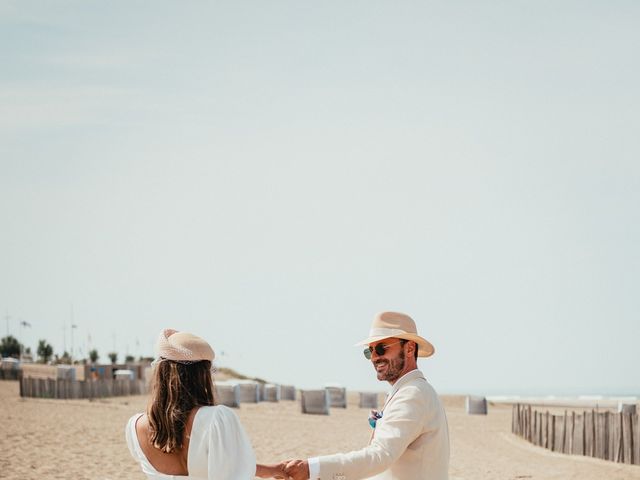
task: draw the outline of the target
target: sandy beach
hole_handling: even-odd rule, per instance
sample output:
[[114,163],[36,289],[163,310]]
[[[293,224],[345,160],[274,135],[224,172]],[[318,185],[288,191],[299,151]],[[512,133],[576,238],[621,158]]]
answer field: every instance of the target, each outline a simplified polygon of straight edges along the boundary
[[[0,381],[0,404],[2,408],[0,443],[0,478],[15,479],[58,479],[131,480],[144,478],[138,466],[129,455],[124,439],[124,426],[131,415],[144,409],[147,396],[119,397],[96,401],[71,400],[20,399],[18,393],[18,383],[14,381]],[[538,479],[614,479],[619,480],[640,479],[640,467],[617,464],[596,459],[558,454],[531,445],[510,433],[511,409],[508,405],[491,406],[487,416],[470,416],[465,414],[462,397],[444,397],[451,435],[451,461],[450,476],[451,480]],[[333,409],[330,416],[301,415],[298,402],[243,404],[237,412],[252,441],[258,460],[263,463],[360,448],[367,443],[370,431],[366,421],[367,410],[357,408],[356,396],[351,396],[348,409]]]

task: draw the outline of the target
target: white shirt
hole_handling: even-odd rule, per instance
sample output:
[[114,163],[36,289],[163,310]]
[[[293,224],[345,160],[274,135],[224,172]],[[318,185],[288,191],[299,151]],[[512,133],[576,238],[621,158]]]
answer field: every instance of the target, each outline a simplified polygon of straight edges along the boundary
[[144,414],[137,414],[129,419],[126,429],[126,440],[131,454],[135,460],[139,462],[142,470],[148,479],[160,479],[164,480],[189,478],[198,479],[233,480],[249,480],[255,478],[256,466],[256,459],[248,437],[234,412],[228,407],[221,405],[199,408],[195,415],[190,436],[187,459],[188,476],[167,475],[157,471],[145,456],[139,443],[136,431],[136,422]]

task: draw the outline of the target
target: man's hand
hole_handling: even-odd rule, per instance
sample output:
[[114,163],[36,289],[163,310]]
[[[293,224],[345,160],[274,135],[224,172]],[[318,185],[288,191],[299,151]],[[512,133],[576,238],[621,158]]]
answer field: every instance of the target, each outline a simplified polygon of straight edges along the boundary
[[309,480],[309,468],[307,460],[291,460],[285,467],[286,474],[290,476],[294,480]]
[[273,478],[280,479],[290,480],[290,476],[285,472],[285,468],[287,464],[287,461],[284,461],[274,466],[276,470],[273,475]]

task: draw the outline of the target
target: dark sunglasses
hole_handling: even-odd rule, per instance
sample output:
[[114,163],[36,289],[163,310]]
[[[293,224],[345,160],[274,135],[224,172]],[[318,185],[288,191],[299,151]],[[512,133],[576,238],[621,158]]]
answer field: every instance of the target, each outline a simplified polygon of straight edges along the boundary
[[384,344],[380,343],[373,347],[369,347],[364,349],[363,353],[366,359],[369,360],[371,359],[374,349],[378,356],[383,356],[388,348],[399,343],[403,343],[402,341],[398,341],[390,344]]

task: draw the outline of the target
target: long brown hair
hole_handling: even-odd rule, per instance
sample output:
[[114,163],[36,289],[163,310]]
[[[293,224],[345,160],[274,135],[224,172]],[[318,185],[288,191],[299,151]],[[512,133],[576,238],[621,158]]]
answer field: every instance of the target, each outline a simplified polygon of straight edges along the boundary
[[149,426],[150,444],[166,453],[170,453],[183,448],[184,434],[185,428],[189,414],[194,407],[214,405],[214,389],[211,368],[211,362],[205,360],[190,364],[186,364],[164,359],[160,359],[155,366],[151,397],[147,411]]

